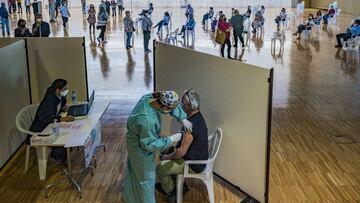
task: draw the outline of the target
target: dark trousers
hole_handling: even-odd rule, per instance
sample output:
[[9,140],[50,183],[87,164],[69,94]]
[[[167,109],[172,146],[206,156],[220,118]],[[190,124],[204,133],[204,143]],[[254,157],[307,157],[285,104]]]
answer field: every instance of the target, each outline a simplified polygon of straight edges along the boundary
[[209,17],[209,13],[207,13],[203,15],[202,24],[205,24],[205,22]]
[[55,159],[61,161],[65,161],[67,159],[67,155],[66,150],[64,147],[51,147],[51,154],[50,156]]
[[116,16],[116,7],[112,7],[112,16]]
[[104,37],[106,28],[106,25],[102,25],[104,26],[98,26],[101,32],[100,31],[99,38],[103,41],[104,41]]
[[65,28],[68,21],[68,17],[62,17],[63,23],[63,25]]
[[143,31],[144,39],[144,49],[145,51],[149,51],[151,49],[148,48],[149,44],[149,41],[151,37],[150,36],[150,31]]
[[[328,24],[328,19],[330,16],[331,15],[327,14],[323,16],[323,18],[324,24]],[[332,17],[333,16],[331,16],[331,17]]]
[[22,13],[22,6],[20,1],[19,3],[17,3],[18,8],[18,12],[21,13]]
[[155,27],[159,28],[158,29],[158,31],[159,33],[163,24],[164,20],[160,20],[159,23],[157,23]]
[[339,46],[342,46],[341,39],[341,38],[345,41],[346,41],[351,38],[352,34],[350,33],[341,33],[337,35],[336,36],[337,42]]
[[30,6],[28,6],[30,5],[26,6],[26,12],[27,14],[31,14]]
[[239,45],[238,44],[238,39],[240,39],[240,43],[241,41],[243,48],[244,46],[244,40],[242,35],[242,31],[240,32],[234,32],[233,34],[234,36],[235,46]]
[[221,49],[221,54],[223,58],[224,56],[225,43],[227,46],[227,53],[228,57],[230,57],[231,47],[230,39],[225,39],[225,42],[222,44]]

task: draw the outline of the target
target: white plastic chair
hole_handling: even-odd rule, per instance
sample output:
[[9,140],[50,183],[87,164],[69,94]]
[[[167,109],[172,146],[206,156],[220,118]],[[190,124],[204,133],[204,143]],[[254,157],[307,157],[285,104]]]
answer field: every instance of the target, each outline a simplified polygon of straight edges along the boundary
[[[215,159],[219,151],[222,139],[223,134],[221,129],[220,128],[216,128],[214,132],[208,137],[209,145],[209,159],[207,160],[191,160],[185,161],[184,172],[185,173],[177,175],[177,203],[182,203],[183,189],[183,185],[185,177],[186,178],[196,178],[202,180],[205,184],[206,185],[209,196],[210,203],[215,203],[214,193],[213,178],[213,167]],[[190,164],[206,164],[206,167],[204,171],[200,173],[196,174],[197,173],[191,173],[189,167]]]
[[290,20],[291,20],[290,16],[287,16],[285,20],[280,19],[282,20],[280,20],[280,25],[281,25],[283,29],[290,29]]
[[282,48],[284,46],[285,40],[285,33],[283,29],[281,32],[274,32],[272,37],[271,40],[271,48],[272,50],[275,49],[276,45],[276,40],[279,40],[280,44],[280,48]]
[[185,32],[186,42],[189,46],[189,36],[193,37],[192,38],[192,45],[194,45],[195,41],[195,28],[196,24],[194,21],[194,25],[192,30],[185,29]]
[[[19,111],[16,117],[16,126],[18,130],[26,135],[36,136],[39,134],[34,132],[29,131],[31,125],[35,117],[36,112],[39,105],[40,104],[32,104],[34,105],[29,105],[24,107],[24,108]],[[25,170],[26,171],[28,170],[28,166],[30,153],[30,149],[31,145],[27,145],[26,148]]]
[[353,62],[354,61],[360,62],[359,57],[360,39],[360,37],[357,37],[353,39],[350,39],[344,42],[342,50],[343,55],[345,52],[346,54],[346,60],[349,62],[352,57]]
[[173,42],[174,45],[177,44],[177,38],[179,30],[179,28],[177,28],[174,32],[170,32],[167,36],[166,39],[168,43]]

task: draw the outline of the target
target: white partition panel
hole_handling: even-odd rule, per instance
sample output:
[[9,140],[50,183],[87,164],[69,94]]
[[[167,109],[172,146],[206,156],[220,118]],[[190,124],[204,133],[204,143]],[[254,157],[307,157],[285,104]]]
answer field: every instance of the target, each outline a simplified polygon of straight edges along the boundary
[[0,85],[1,87],[0,92],[1,96],[0,105],[0,156],[0,167],[2,167],[11,156],[19,147],[25,138],[25,136],[17,131],[15,120],[17,114],[22,108],[30,103],[30,94],[26,56],[25,42],[22,40],[0,48],[0,57],[1,61],[0,66]]
[[[265,202],[265,197],[268,169],[267,161],[268,157],[269,129],[268,123],[271,116],[269,112],[271,91],[269,80],[272,69],[263,68],[194,51],[157,42],[155,48],[155,90],[174,90],[181,94],[184,90],[192,88],[200,94],[201,110],[207,122],[209,133],[217,127],[223,128],[224,136],[219,155],[216,160],[214,172],[261,202]],[[175,133],[178,128],[175,121],[166,117],[163,122],[162,129],[162,134]]]

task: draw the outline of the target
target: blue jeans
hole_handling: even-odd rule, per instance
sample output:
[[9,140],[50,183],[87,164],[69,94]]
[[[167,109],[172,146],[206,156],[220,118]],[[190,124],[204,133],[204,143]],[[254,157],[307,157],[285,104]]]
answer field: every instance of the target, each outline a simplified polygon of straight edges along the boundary
[[49,3],[49,8],[50,20],[55,20],[56,16],[55,9],[55,4],[53,3]]
[[126,48],[130,48],[131,44],[132,32],[126,32],[127,39],[126,40]]
[[65,28],[68,21],[68,17],[62,17],[63,23],[63,25]]
[[9,19],[7,18],[1,18],[2,30],[3,35],[5,35],[5,26],[6,28],[7,34],[10,35],[10,34]]

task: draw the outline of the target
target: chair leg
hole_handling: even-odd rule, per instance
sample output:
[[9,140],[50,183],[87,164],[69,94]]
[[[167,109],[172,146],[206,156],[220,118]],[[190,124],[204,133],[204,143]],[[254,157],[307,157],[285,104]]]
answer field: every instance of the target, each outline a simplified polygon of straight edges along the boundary
[[212,175],[208,178],[210,179],[206,182],[206,186],[208,191],[209,199],[210,203],[215,203],[214,191],[213,182],[213,177]]
[[28,169],[30,154],[30,148],[31,150],[30,146],[26,146],[26,151],[25,166],[25,171],[29,170]]
[[176,194],[177,198],[177,203],[182,203],[183,201],[182,202],[183,192],[183,184],[184,178],[183,180],[183,175],[179,174],[181,175],[177,175],[177,196]]

